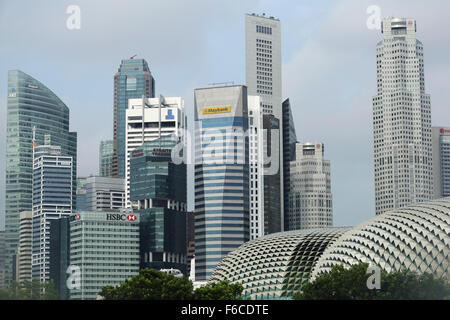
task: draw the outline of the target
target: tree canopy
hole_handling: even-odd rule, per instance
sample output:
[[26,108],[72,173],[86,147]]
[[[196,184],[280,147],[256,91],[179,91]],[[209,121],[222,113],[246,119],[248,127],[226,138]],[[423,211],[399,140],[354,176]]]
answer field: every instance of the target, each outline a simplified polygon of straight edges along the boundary
[[139,274],[130,279],[125,280],[121,285],[114,287],[110,285],[103,287],[98,294],[106,300],[222,300],[226,299],[229,300],[240,299],[243,288],[240,284],[231,284],[227,281],[223,281],[215,283],[210,283],[194,290],[192,282],[187,278],[176,278],[174,275],[161,272],[154,269],[142,269]]
[[11,287],[7,289],[0,289],[0,300],[58,300],[59,298],[58,293],[54,287],[53,279],[45,283],[42,283],[36,278],[31,281],[25,280],[21,283],[14,281]]
[[365,263],[360,263],[345,269],[343,265],[335,265],[330,272],[319,275],[315,280],[304,285],[301,291],[293,296],[294,299],[303,300],[431,300],[450,299],[450,285],[447,279],[443,279],[435,278],[432,274],[428,273],[419,274],[408,270],[404,270],[389,273],[381,269],[380,274],[380,285],[379,289],[369,289],[367,285],[368,278],[372,275],[366,271],[369,265]]

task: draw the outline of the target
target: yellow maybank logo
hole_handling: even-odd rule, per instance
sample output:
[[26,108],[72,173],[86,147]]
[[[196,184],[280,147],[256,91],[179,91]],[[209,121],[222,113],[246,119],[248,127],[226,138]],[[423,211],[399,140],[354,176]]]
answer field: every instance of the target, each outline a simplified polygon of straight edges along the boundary
[[231,106],[222,106],[220,107],[211,107],[203,108],[203,114],[211,114],[222,113],[226,113],[231,112]]

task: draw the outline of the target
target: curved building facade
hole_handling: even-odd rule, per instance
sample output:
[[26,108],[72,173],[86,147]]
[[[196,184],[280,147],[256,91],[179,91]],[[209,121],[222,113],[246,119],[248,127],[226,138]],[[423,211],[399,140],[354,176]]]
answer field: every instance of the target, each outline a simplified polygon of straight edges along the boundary
[[429,272],[438,277],[450,277],[450,198],[443,198],[421,203],[387,212],[365,222],[345,233],[341,238],[326,249],[313,270],[312,279],[316,278],[319,274],[329,271],[333,265],[341,264],[348,266],[362,262],[369,263],[369,265],[377,265],[388,272],[406,269],[420,273]]
[[341,235],[351,229],[346,227],[339,228],[328,228],[297,230],[272,234],[245,243],[237,249],[228,254],[219,264],[211,276],[210,281],[216,281],[227,280],[240,283],[244,286],[243,295],[251,299],[289,299],[293,294],[301,289],[302,285],[309,281],[313,269],[317,261],[326,248],[336,241]]
[[[16,253],[19,239],[19,214],[23,211],[30,211],[32,207],[33,128],[35,127],[36,141],[39,145],[44,144],[44,135],[50,135],[52,145],[61,146],[61,153],[73,157],[73,176],[76,177],[77,137],[76,132],[69,132],[69,109],[53,92],[36,79],[19,70],[10,70],[8,74],[7,130],[6,145],[6,196],[5,201],[6,261],[5,265],[7,286],[13,278],[13,257]],[[73,178],[73,208],[75,205],[76,182]]]

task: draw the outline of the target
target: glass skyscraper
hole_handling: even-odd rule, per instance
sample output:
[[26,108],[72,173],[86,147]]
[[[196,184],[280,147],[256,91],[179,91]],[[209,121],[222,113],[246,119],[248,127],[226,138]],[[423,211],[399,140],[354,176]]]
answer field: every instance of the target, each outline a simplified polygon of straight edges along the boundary
[[247,87],[239,85],[234,86],[215,87],[196,89],[194,94],[195,100],[195,118],[196,122],[195,135],[195,254],[196,281],[208,280],[217,264],[231,251],[237,248],[249,239],[249,140],[247,135],[248,127],[248,106]]
[[102,141],[100,142],[99,151],[99,175],[102,177],[112,177],[112,173],[111,169],[112,167],[113,149],[114,151],[113,144],[113,140],[105,140],[107,141]]
[[187,276],[187,233],[186,170],[186,164],[174,164],[171,157],[172,151],[179,140],[175,135],[169,135],[152,141],[146,142],[140,147],[135,148],[131,153],[130,166],[130,198],[140,217],[140,268],[167,269],[171,268],[178,269]]
[[[19,237],[19,212],[32,210],[32,198],[33,128],[35,126],[36,144],[43,144],[45,134],[50,134],[52,138],[52,143],[61,147],[62,154],[71,156],[73,160],[72,175],[76,178],[77,140],[77,132],[69,132],[69,108],[49,89],[39,81],[19,70],[10,70],[8,74],[7,126],[6,145],[6,185],[5,208],[6,254],[6,285],[10,284],[13,278],[12,259],[16,253]],[[72,199],[75,206],[76,182],[73,178]]]
[[147,62],[143,59],[135,59],[131,58],[122,60],[120,67],[114,78],[114,148],[114,152],[112,162],[112,177],[125,178],[126,154],[125,148],[126,136],[126,110],[128,107],[128,99],[135,98],[141,98],[144,96],[148,98],[153,98],[155,94],[155,82],[150,72]]

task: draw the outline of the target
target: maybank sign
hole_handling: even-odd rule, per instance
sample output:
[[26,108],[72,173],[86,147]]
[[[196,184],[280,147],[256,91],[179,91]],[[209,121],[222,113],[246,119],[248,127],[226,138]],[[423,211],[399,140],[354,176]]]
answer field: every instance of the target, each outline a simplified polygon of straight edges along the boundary
[[203,108],[203,114],[212,114],[223,113],[227,113],[231,112],[231,106],[221,106],[219,107],[207,107]]

